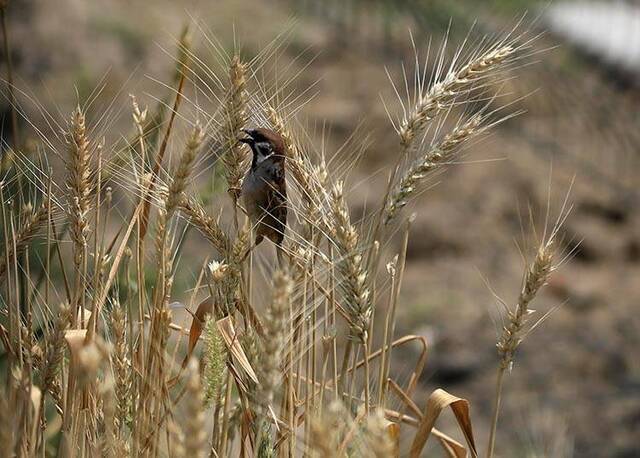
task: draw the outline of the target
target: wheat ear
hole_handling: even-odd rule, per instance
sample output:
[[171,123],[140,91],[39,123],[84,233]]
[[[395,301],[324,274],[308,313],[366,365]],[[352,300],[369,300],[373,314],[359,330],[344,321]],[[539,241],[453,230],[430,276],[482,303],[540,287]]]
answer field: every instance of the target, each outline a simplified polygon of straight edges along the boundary
[[528,267],[525,274],[522,287],[515,310],[507,312],[509,320],[498,341],[497,346],[500,363],[498,370],[492,420],[490,432],[487,456],[491,458],[494,452],[496,431],[501,399],[502,388],[505,371],[511,368],[516,350],[524,337],[524,331],[530,316],[534,311],[530,309],[530,304],[546,281],[554,268],[552,264],[554,255],[553,248],[553,241],[551,240],[540,246],[534,260]]
[[47,220],[48,214],[48,199],[45,203],[44,201],[35,212],[29,212],[24,222],[16,232],[14,236],[14,241],[9,247],[8,253],[0,258],[0,280],[3,278],[7,270],[5,259],[11,259],[13,257],[22,253],[30,240],[37,234]]
[[224,255],[230,252],[231,243],[226,233],[220,226],[218,221],[209,215],[199,203],[183,194],[180,203],[180,207],[183,213],[189,220],[213,246],[220,253]]
[[465,122],[457,126],[439,142],[433,146],[425,153],[414,161],[403,176],[390,196],[385,217],[385,224],[389,223],[400,209],[406,205],[413,194],[417,191],[417,187],[431,171],[449,162],[459,149],[461,145],[476,136],[484,130],[482,126],[483,116],[479,114],[472,117]]
[[229,192],[235,204],[240,195],[242,177],[244,172],[243,168],[245,157],[244,151],[239,142],[241,130],[245,125],[247,120],[246,67],[236,54],[232,59],[229,70],[229,88],[224,107],[225,121],[223,127],[224,142],[222,158],[225,168]]
[[495,46],[469,61],[457,70],[453,69],[447,73],[445,77],[431,86],[427,93],[422,96],[409,114],[403,121],[399,129],[401,144],[404,148],[409,148],[413,143],[415,139],[424,129],[427,123],[443,110],[448,109],[455,102],[456,98],[470,91],[477,83],[509,62],[518,48],[508,44]]
[[170,218],[177,207],[178,207],[181,197],[187,186],[189,177],[191,175],[194,162],[196,158],[204,137],[203,130],[199,123],[196,123],[191,132],[187,140],[184,151],[182,155],[174,177],[169,187],[166,207],[168,216]]
[[372,310],[372,306],[369,299],[369,291],[367,285],[367,273],[364,268],[360,251],[358,230],[351,224],[348,208],[344,196],[343,185],[340,181],[332,189],[332,214],[333,222],[332,233],[339,251],[340,259],[337,265],[343,278],[341,285],[345,299],[344,303],[350,317],[350,337],[361,342],[366,342]]

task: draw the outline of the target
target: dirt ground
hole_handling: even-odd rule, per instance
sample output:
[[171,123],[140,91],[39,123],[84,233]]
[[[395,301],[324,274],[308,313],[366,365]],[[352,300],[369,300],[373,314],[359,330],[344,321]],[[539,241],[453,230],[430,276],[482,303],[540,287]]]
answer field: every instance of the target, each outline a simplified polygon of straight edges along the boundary
[[[638,89],[621,86],[596,64],[549,35],[534,41],[526,66],[516,69],[507,83],[509,110],[526,112],[496,128],[492,134],[468,148],[460,162],[432,179],[428,188],[403,214],[418,213],[412,229],[397,332],[423,334],[430,341],[429,360],[419,386],[423,399],[438,386],[469,400],[480,449],[485,449],[497,361],[495,342],[501,319],[499,302],[493,297],[491,288],[509,305],[517,298],[523,269],[521,251],[531,247],[529,213],[542,232],[548,207],[553,222],[574,180],[568,199],[573,208],[562,229],[563,252],[573,252],[535,303],[539,315],[558,307],[525,341],[506,380],[497,444],[499,456],[638,456],[640,427],[640,320],[640,215],[638,211],[640,175]],[[361,123],[360,132],[371,132],[367,151],[349,180],[358,184],[350,195],[355,215],[377,202],[389,166],[399,148],[379,96],[392,103],[394,96],[384,68],[399,82],[402,61],[411,62],[411,42],[407,29],[411,26],[417,46],[426,49],[430,35],[437,44],[447,26],[435,22],[428,28],[414,17],[398,13],[389,27],[377,21],[375,12],[363,13],[345,25],[330,12],[296,6],[296,2],[249,2],[211,6],[195,2],[158,2],[153,9],[118,1],[102,7],[87,2],[64,0],[53,6],[47,2],[24,1],[24,9],[12,15],[19,87],[30,87],[34,98],[51,112],[68,113],[75,100],[74,85],[82,98],[104,78],[106,86],[95,103],[135,92],[148,105],[154,101],[144,93],[163,89],[144,75],[163,79],[173,65],[163,50],[170,52],[184,20],[192,13],[225,43],[232,43],[233,32],[249,56],[284,29],[293,14],[298,18],[281,58],[293,73],[305,69],[294,85],[300,89],[313,84],[315,96],[301,110],[301,116],[319,133],[324,122],[330,132],[326,151],[336,150]],[[514,20],[480,17],[478,32],[506,27]],[[395,369],[408,375],[415,354],[405,353]],[[113,131],[130,121],[127,112],[112,121]],[[208,47],[201,30],[194,33],[205,53]],[[451,50],[464,38],[452,29]],[[395,238],[388,251],[390,259],[400,244]],[[431,443],[429,453],[440,453]]]

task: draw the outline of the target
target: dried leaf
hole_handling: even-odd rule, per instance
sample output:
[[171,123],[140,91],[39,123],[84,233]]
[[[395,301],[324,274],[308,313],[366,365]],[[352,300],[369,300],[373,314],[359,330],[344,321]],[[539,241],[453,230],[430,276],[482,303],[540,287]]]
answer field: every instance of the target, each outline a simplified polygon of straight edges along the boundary
[[238,335],[234,328],[232,318],[228,316],[221,319],[216,322],[218,329],[222,336],[229,351],[238,362],[244,371],[254,383],[259,384],[258,379],[247,357],[242,348],[238,339]]
[[466,458],[467,454],[466,448],[460,443],[444,433],[433,427],[432,433],[439,441],[442,447],[450,458]]
[[[214,304],[213,299],[210,295],[200,303],[197,308],[195,313],[190,312],[189,310],[185,308],[192,316],[192,322],[189,331],[189,339],[187,352],[181,366],[181,372],[186,366],[203,331],[208,315],[212,313]],[[171,386],[175,382],[177,382],[178,377],[169,382]],[[176,303],[182,307],[182,304]]]
[[430,396],[426,404],[424,415],[420,422],[410,450],[410,457],[414,458],[418,458],[423,449],[439,415],[446,407],[450,407],[454,414],[467,443],[473,457],[477,457],[477,452],[470,419],[469,410],[469,402],[465,399],[456,397],[441,389],[436,389]]
[[[443,433],[434,427],[431,432],[439,440],[442,447],[450,458],[466,458],[467,454],[465,447],[454,439]],[[418,417],[418,426],[424,417],[417,406],[401,387],[392,379],[388,379],[389,386],[395,391],[398,396],[412,412]]]
[[206,324],[207,315],[211,314],[213,310],[213,299],[210,295],[200,303],[197,308],[195,314],[193,314],[193,318],[189,333],[189,340],[187,358],[190,357],[202,333],[205,322]]

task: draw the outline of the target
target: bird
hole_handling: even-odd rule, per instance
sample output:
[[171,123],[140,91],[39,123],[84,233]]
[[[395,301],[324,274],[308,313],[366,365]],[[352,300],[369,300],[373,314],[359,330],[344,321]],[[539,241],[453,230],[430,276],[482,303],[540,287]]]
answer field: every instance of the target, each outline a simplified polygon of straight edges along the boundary
[[254,243],[252,248],[258,246],[266,237],[275,244],[279,264],[282,266],[283,244],[287,221],[287,191],[285,171],[285,142],[281,135],[274,131],[267,128],[242,129],[247,136],[240,138],[240,142],[247,144],[252,150],[252,160],[250,168],[244,178],[241,188],[241,196],[244,208],[254,229]]

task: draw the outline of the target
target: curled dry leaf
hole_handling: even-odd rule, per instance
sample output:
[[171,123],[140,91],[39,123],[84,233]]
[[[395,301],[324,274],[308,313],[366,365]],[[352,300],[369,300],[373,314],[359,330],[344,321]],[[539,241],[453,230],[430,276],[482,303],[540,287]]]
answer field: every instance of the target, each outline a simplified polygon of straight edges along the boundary
[[439,415],[446,407],[450,407],[455,416],[457,421],[464,436],[472,456],[477,458],[477,452],[469,412],[469,402],[465,399],[457,397],[441,389],[436,389],[430,396],[426,404],[424,415],[420,422],[410,450],[410,457],[415,458],[419,457],[423,449]]

